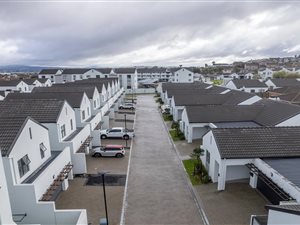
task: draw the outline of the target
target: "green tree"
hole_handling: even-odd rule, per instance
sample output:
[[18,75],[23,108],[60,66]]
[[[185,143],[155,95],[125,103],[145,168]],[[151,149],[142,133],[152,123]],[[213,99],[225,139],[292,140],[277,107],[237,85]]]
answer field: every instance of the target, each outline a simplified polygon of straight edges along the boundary
[[195,148],[191,154],[190,153],[191,158],[195,159],[196,161],[194,165],[194,175],[196,175],[200,177],[200,179],[202,179],[203,167],[202,168],[201,156],[205,155],[204,154],[204,150],[199,147]]

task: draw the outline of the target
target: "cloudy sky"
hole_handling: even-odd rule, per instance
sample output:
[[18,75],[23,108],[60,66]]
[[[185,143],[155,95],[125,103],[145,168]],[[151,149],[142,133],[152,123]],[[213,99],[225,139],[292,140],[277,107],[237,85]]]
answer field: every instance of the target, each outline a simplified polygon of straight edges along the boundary
[[16,64],[54,66],[124,66],[147,65],[202,65],[213,62],[231,62],[237,60],[246,60],[264,57],[300,55],[300,2],[294,1],[251,1],[247,2],[231,1],[160,1],[156,0],[140,1],[23,1],[2,1],[0,3],[0,65]]

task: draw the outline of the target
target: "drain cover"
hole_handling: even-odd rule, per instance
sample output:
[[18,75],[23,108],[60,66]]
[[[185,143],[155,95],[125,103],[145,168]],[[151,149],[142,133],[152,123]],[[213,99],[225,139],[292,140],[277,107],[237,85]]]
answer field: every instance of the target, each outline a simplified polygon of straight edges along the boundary
[[[124,186],[126,181],[126,175],[118,174],[106,174],[105,177],[105,185],[108,186]],[[87,179],[86,185],[94,186],[98,186],[102,185],[102,176],[97,174],[88,174]]]

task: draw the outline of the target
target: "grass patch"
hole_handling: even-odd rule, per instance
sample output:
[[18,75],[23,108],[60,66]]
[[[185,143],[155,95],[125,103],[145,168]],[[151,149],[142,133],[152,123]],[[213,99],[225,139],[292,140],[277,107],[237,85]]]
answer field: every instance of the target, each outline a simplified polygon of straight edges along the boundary
[[169,114],[163,114],[163,117],[164,121],[173,121],[173,116]]
[[169,132],[174,142],[175,141],[179,141],[180,139],[177,135],[177,134],[176,130],[169,130]]
[[194,185],[200,185],[201,183],[201,181],[199,177],[197,176],[193,176],[194,168],[194,164],[196,163],[196,159],[190,159],[186,160],[183,160],[183,162],[185,169],[189,176],[190,180],[193,186]]

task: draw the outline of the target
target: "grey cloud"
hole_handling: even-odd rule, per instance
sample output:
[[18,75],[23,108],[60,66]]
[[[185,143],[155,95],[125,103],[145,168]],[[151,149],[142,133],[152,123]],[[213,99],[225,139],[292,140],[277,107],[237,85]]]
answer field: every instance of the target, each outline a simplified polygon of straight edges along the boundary
[[[71,62],[75,62],[79,64],[89,58],[110,58],[142,49],[148,46],[157,46],[158,54],[169,48],[177,48],[176,43],[183,41],[188,43],[198,38],[205,40],[210,40],[218,36],[225,41],[216,41],[217,48],[210,46],[187,51],[183,49],[180,56],[170,56],[162,62],[154,58],[148,59],[143,63],[172,63],[181,64],[178,60],[223,57],[230,55],[242,56],[242,51],[248,49],[255,49],[248,37],[241,38],[242,35],[233,36],[230,32],[238,32],[238,27],[226,27],[227,21],[243,21],[248,22],[251,15],[266,11],[273,11],[288,6],[282,2],[274,3],[261,2],[253,3],[249,2],[245,3],[208,3],[174,2],[114,3],[50,2],[45,3],[39,2],[14,2],[10,3],[6,2],[0,3],[0,41],[15,40],[19,49],[18,53],[27,57],[9,61],[13,64],[18,63],[49,65],[65,65]],[[287,41],[287,45],[278,44],[278,37],[268,37],[276,42],[256,55],[283,54],[281,50],[299,44],[300,39],[296,36],[291,40],[291,35],[300,31],[294,25],[292,30],[286,30],[285,26],[294,23],[299,11],[298,5],[294,5],[288,14],[283,14],[278,21],[269,18],[259,26],[267,28],[274,25],[280,26],[283,33],[281,38]],[[118,60],[113,63],[118,66]],[[128,58],[129,65],[132,59]],[[253,50],[251,54],[257,53]]]

